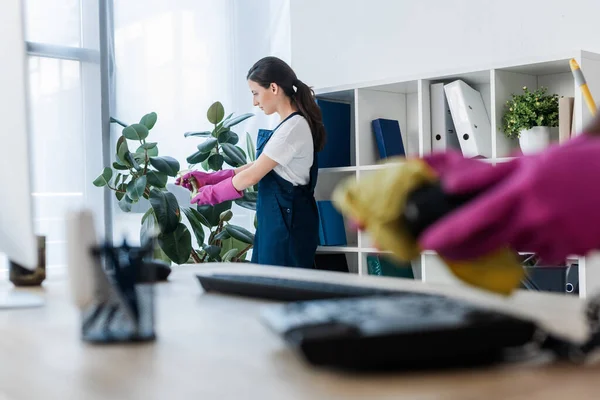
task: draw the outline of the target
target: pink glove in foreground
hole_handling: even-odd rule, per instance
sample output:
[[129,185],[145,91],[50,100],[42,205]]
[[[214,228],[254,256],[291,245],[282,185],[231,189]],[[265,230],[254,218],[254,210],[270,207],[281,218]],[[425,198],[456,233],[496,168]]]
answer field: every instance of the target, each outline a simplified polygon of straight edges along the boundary
[[198,183],[198,187],[202,187],[208,185],[213,185],[222,181],[235,175],[234,169],[227,169],[209,173],[198,171],[192,171],[187,173],[181,177],[176,179],[175,184],[180,185],[191,191],[193,189],[189,181],[190,176],[191,177],[195,178]]
[[215,205],[229,200],[233,200],[243,196],[243,192],[236,189],[232,182],[233,178],[228,178],[214,185],[208,185],[199,189],[199,193],[190,202],[199,205]]
[[465,159],[454,153],[432,155],[424,159],[440,174],[443,187],[449,193],[480,193],[474,200],[453,212],[425,230],[419,239],[421,248],[434,250],[450,259],[471,259],[488,253],[503,246],[508,245],[518,251],[536,252],[546,263],[562,262],[570,254],[584,255],[591,250],[600,248],[600,136],[580,135],[563,145],[551,147],[541,153],[531,156],[525,156],[494,166],[474,160]]

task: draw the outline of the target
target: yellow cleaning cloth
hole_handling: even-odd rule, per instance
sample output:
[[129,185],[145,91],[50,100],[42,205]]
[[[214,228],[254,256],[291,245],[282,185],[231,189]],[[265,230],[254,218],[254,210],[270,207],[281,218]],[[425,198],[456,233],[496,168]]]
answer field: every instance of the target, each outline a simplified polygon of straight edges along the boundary
[[[401,218],[409,194],[418,187],[429,182],[434,182],[438,179],[435,171],[420,159],[392,158],[386,167],[376,171],[365,177],[361,177],[360,181],[350,178],[340,183],[336,188],[333,195],[333,202],[342,214],[362,225],[382,251],[390,251],[392,256],[399,261],[408,262],[419,256],[421,251],[415,239],[405,227]],[[515,253],[508,249],[500,249],[493,253],[474,260],[456,262],[442,258],[453,274],[463,281],[482,289],[505,295],[509,294],[518,287],[525,273]]]

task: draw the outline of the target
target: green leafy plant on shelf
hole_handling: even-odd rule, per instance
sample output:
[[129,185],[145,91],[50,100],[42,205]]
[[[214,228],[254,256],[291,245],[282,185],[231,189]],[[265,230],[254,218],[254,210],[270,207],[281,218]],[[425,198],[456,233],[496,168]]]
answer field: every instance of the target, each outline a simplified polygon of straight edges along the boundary
[[[106,167],[93,183],[96,187],[107,187],[114,192],[120,208],[123,212],[131,212],[133,205],[144,199],[149,200],[150,206],[141,219],[140,237],[142,244],[156,237],[157,245],[153,257],[169,263],[182,264],[190,262],[235,261],[244,261],[246,253],[253,243],[254,235],[245,229],[230,223],[233,214],[230,209],[232,205],[226,203],[215,206],[181,207],[174,194],[167,189],[168,177],[176,177],[180,172],[180,163],[171,156],[159,156],[158,143],[147,141],[150,132],[157,122],[157,114],[153,112],[143,116],[139,123],[128,125],[114,118],[110,121],[123,127],[121,136],[117,139],[115,160],[110,167]],[[192,231],[182,222],[182,214],[186,216]],[[192,242],[192,232],[197,243],[196,249]],[[205,235],[203,226],[208,228],[210,235]],[[135,151],[130,150],[137,146]]]
[[532,92],[527,87],[523,87],[523,93],[517,95],[513,94],[510,100],[506,101],[502,124],[502,128],[505,135],[509,138],[514,139],[519,138],[522,132],[537,126],[558,127],[558,106],[559,96],[556,94],[547,94],[547,87],[542,87]]

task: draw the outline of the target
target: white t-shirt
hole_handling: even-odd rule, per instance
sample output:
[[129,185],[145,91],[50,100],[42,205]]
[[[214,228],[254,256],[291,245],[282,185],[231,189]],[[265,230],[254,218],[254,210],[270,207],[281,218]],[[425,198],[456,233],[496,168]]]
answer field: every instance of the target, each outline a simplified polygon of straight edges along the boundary
[[313,139],[310,128],[306,119],[302,116],[297,114],[291,117],[275,130],[272,136],[265,145],[263,153],[279,164],[273,170],[282,178],[290,182],[295,186],[308,184],[310,179],[310,169],[313,163],[314,151]]

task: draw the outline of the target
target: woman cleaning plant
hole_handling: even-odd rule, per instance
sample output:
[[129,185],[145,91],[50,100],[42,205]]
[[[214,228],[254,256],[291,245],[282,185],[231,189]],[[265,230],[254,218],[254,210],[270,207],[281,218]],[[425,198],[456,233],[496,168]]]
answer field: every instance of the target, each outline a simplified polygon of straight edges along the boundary
[[297,78],[291,67],[277,57],[267,57],[258,61],[248,72],[247,79],[253,98],[253,104],[269,115],[277,113],[281,119],[275,130],[260,130],[258,134],[256,161],[233,170],[225,170],[212,173],[191,171],[175,182],[191,190],[190,178],[196,179],[199,192],[190,202],[200,205],[212,205],[242,197],[244,189],[258,184],[257,223],[252,259],[252,263],[307,268],[312,268],[319,239],[319,219],[314,193],[318,173],[317,154],[324,147],[326,136],[321,113],[316,103],[312,89]]

